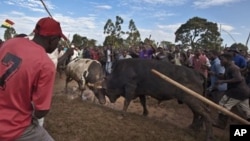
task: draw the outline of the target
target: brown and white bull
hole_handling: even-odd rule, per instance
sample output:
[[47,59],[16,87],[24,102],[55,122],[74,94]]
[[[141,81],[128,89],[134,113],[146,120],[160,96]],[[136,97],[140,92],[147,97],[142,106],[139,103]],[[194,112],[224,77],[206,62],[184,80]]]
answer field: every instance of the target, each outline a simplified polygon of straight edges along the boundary
[[99,102],[99,103],[104,104],[105,102],[105,96],[101,94],[102,89],[101,89],[98,87],[102,81],[104,77],[104,75],[102,66],[100,62],[95,60],[89,59],[77,58],[79,59],[75,59],[68,64],[66,70],[66,82],[65,86],[66,94],[68,91],[68,83],[73,80],[75,80],[78,84],[80,92],[81,90],[81,95],[82,95],[84,90],[86,90],[91,89],[94,93],[97,98],[98,98]]
[[205,80],[203,76],[198,72],[192,69],[183,66],[179,66],[166,62],[154,60],[146,59],[128,59],[124,60],[120,60],[114,64],[112,73],[106,77],[105,81],[103,82],[103,86],[105,90],[103,94],[107,95],[111,102],[115,102],[121,95],[125,98],[123,110],[126,111],[132,99],[139,97],[141,103],[143,107],[143,114],[147,116],[148,112],[146,105],[146,96],[150,96],[160,101],[169,100],[174,98],[179,100],[185,103],[190,108],[193,113],[193,123],[189,126],[195,129],[200,128],[203,122],[205,123],[206,131],[207,134],[206,139],[207,141],[213,139],[212,126],[212,120],[209,112],[207,108],[206,104],[200,101],[196,98],[186,93],[180,89],[165,81],[154,74],[153,74],[151,70],[154,69],[160,72],[190,89],[198,93],[203,94],[205,90],[204,86]]

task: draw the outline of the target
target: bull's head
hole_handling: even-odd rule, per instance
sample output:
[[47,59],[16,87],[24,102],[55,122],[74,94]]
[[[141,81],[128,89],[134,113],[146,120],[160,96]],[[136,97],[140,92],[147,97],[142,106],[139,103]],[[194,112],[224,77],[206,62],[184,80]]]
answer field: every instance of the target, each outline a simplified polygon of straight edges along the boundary
[[121,91],[118,90],[120,89],[113,89],[115,88],[114,86],[116,85],[110,84],[111,76],[109,75],[110,76],[106,76],[102,82],[102,86],[104,90],[103,94],[105,94],[109,99],[111,103],[114,103],[121,95]]
[[106,89],[105,91],[106,95],[109,99],[111,103],[113,103],[121,96],[121,92],[119,90],[113,89]]
[[113,103],[121,96],[121,92],[120,91],[115,89],[111,89],[108,84],[108,79],[106,76],[105,78],[100,81],[96,82],[98,83],[91,84],[93,83],[88,83],[89,88],[90,87],[94,87],[95,90],[96,88],[96,93],[94,90],[94,92],[100,103],[101,103],[101,102],[105,104],[106,101],[105,98],[106,95],[109,99],[111,103]]
[[102,85],[102,81],[104,81],[102,80],[100,81],[99,81],[95,83],[87,83],[87,86],[91,88],[93,91],[100,104],[105,104],[106,103],[105,94],[105,90]]

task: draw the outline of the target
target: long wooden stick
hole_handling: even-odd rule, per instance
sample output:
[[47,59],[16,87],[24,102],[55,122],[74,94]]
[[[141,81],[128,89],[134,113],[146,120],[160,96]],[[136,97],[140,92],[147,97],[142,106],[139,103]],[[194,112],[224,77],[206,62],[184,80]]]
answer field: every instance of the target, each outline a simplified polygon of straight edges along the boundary
[[44,0],[40,0],[46,11],[49,15],[52,19],[53,18],[47,7],[43,1]]
[[[52,15],[48,9],[46,5],[43,0],[40,0],[44,8],[51,18],[53,18]],[[69,38],[66,40],[64,39],[67,47],[70,48],[70,46],[67,40],[69,40]],[[33,34],[33,33],[34,32],[30,33]]]
[[153,69],[151,71],[155,74],[157,75],[166,81],[172,84],[186,92],[191,95],[197,98],[203,102],[222,112],[235,119],[241,122],[241,123],[250,125],[250,122],[249,122],[237,115],[233,113],[221,106],[217,104],[216,104],[210,100],[197,93],[190,89],[184,86],[168,77],[161,73]]
[[247,39],[246,42],[246,47],[248,47],[248,43],[250,38],[250,31]]

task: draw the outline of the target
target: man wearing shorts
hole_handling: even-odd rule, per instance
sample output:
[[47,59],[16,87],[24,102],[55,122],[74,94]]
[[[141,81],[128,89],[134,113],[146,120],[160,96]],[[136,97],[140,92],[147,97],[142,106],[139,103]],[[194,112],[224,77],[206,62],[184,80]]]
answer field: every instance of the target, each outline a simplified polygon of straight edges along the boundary
[[[245,114],[248,121],[250,121],[250,113],[249,104],[250,90],[246,83],[244,78],[241,73],[240,68],[234,64],[233,59],[233,55],[229,53],[227,53],[220,55],[220,57],[221,65],[225,67],[225,71],[224,78],[220,80],[217,80],[217,83],[220,84],[227,83],[227,89],[225,92],[225,94],[219,102],[219,104],[228,110],[230,110],[235,106],[237,106],[241,108],[241,109]],[[219,113],[218,119],[214,126],[223,129],[225,129],[228,120],[228,116],[224,115],[223,113]]]

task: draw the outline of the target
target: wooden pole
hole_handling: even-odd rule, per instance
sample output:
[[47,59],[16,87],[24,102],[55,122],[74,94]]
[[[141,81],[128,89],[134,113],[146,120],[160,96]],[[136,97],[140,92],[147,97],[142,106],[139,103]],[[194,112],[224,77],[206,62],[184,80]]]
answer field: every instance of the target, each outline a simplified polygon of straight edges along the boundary
[[235,119],[241,122],[241,123],[250,125],[250,122],[249,122],[237,115],[233,113],[221,106],[217,104],[216,104],[210,100],[197,93],[190,89],[184,86],[168,77],[157,71],[153,69],[151,71],[155,74],[157,75],[166,81],[172,84],[186,92],[191,95],[197,98],[203,102],[222,112]]
[[248,49],[248,44],[250,36],[250,31],[247,39],[246,42],[246,46]]
[[[53,18],[52,15],[48,9],[46,5],[43,0],[40,0],[44,8],[51,18]],[[70,46],[68,42],[69,38],[68,39],[64,39],[65,42],[67,47],[70,48]],[[33,33],[34,32],[30,33],[33,34]]]
[[49,15],[52,19],[53,18],[47,7],[43,1],[44,0],[40,0],[46,11]]

